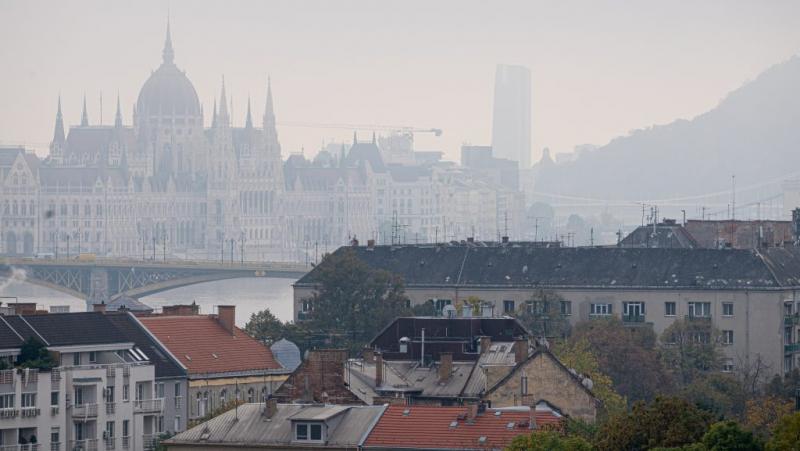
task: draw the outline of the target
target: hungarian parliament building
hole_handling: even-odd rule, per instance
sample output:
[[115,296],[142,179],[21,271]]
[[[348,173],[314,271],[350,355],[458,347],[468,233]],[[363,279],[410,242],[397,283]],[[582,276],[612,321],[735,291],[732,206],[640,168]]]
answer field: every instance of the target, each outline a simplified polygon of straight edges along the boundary
[[518,186],[518,163],[492,157],[490,147],[464,146],[461,165],[441,160],[441,152],[415,152],[412,132],[404,131],[360,141],[355,136],[351,145],[327,145],[311,161],[298,153],[282,158],[270,85],[260,125],[254,120],[249,103],[243,127],[232,127],[224,83],[207,128],[205,115],[192,82],[174,62],[175,55],[168,26],[161,64],[144,83],[133,110],[132,125],[126,123],[117,100],[114,125],[92,125],[84,103],[80,125],[65,129],[59,98],[50,153],[43,159],[23,147],[0,146],[0,255],[64,257],[90,253],[100,256],[154,259],[311,261],[353,240],[383,243],[426,243],[468,238],[493,241],[504,235],[521,233],[524,219],[524,196]]

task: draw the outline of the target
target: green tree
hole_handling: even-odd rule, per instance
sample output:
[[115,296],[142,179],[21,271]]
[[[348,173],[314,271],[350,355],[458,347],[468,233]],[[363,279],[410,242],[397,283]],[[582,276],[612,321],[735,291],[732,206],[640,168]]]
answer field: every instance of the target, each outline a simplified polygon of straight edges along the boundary
[[551,290],[545,290],[541,289],[534,292],[521,308],[517,310],[514,314],[527,329],[536,337],[563,338],[569,333],[570,325],[566,316],[561,314],[561,302],[566,300],[561,295]]
[[681,391],[681,396],[701,408],[714,414],[719,418],[740,418],[744,415],[746,401],[749,395],[739,379],[730,374],[719,373],[718,372],[697,375],[692,382]]
[[57,363],[49,353],[45,344],[33,337],[29,337],[20,347],[20,353],[17,358],[17,365],[24,368],[30,368],[47,369],[55,367]]
[[721,369],[722,355],[720,339],[720,332],[705,318],[676,320],[661,334],[661,355],[663,364],[674,376],[676,382],[685,387],[691,383],[694,379],[707,373]]
[[553,352],[565,366],[589,377],[593,383],[592,391],[603,404],[606,414],[616,414],[626,412],[627,403],[624,397],[620,395],[614,390],[613,382],[600,368],[600,364],[592,351],[592,347],[587,339],[583,338],[556,344],[553,348]]
[[632,402],[640,400],[651,401],[657,394],[670,394],[672,383],[659,358],[656,346],[656,337],[651,327],[626,327],[621,320],[615,317],[594,319],[580,323],[574,329],[569,341],[585,340],[590,344],[590,348],[597,358],[600,370],[613,380],[615,391]]
[[286,332],[284,323],[274,316],[269,309],[265,309],[259,312],[251,314],[250,320],[245,324],[245,330],[250,336],[270,344],[284,337]]
[[521,435],[514,438],[512,442],[506,449],[508,451],[591,451],[592,447],[590,443],[581,437],[577,436],[564,436],[556,432],[550,431],[538,431],[525,435]]
[[766,451],[800,451],[800,412],[796,412],[792,414],[784,416],[779,422],[773,432],[772,438],[767,442]]
[[759,451],[764,448],[752,432],[743,430],[736,421],[724,421],[713,424],[702,438],[702,443],[707,451]]
[[411,314],[410,301],[405,295],[402,281],[400,277],[385,271],[373,269],[357,257],[353,250],[347,248],[326,256],[317,268],[317,287],[312,299],[312,315],[305,328],[325,337],[325,345],[346,348],[356,352],[372,339],[377,332],[397,317]]
[[598,451],[632,450],[633,451],[650,449],[656,447],[680,447],[693,444],[700,441],[711,423],[711,414],[682,399],[673,397],[657,397],[649,405],[641,401],[634,404],[631,411],[612,416],[598,431],[595,446]]

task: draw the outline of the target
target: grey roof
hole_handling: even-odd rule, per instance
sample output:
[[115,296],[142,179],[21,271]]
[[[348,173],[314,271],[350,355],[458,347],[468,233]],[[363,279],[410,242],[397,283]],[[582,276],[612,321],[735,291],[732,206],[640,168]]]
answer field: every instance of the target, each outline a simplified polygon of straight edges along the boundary
[[[3,316],[6,323],[19,335],[26,340],[31,336],[43,342],[49,346],[64,346],[130,343],[131,341],[102,313],[90,312],[81,312],[77,313],[53,313],[42,315],[23,315]],[[7,348],[4,344],[0,344],[0,349]]]
[[356,167],[368,162],[374,172],[381,173],[386,171],[386,167],[377,144],[370,142],[359,142],[352,145],[345,159],[345,165],[351,167]]
[[373,399],[381,393],[408,392],[413,392],[416,398],[443,398],[476,397],[479,393],[463,393],[475,366],[476,362],[452,362],[453,369],[449,378],[444,381],[440,381],[439,374],[439,362],[424,367],[417,361],[384,361],[383,383],[379,386],[375,386],[375,363],[361,360],[350,361],[347,368],[350,372],[351,390],[354,394],[364,401]]
[[476,368],[472,373],[469,380],[465,386],[462,395],[465,396],[480,396],[486,389],[486,375],[482,368],[486,366],[508,366],[510,371],[515,365],[514,342],[499,342],[491,344],[488,350],[481,355],[477,363]]
[[300,350],[296,344],[284,338],[282,338],[270,346],[273,355],[283,367],[293,372],[302,362]]
[[293,438],[291,422],[293,417],[304,417],[304,411],[312,412],[339,411],[334,422],[329,423],[326,446],[331,447],[357,447],[384,411],[385,406],[327,406],[295,404],[278,404],[276,413],[267,421],[262,414],[265,404],[244,404],[236,409],[232,409],[212,419],[173,437],[168,443],[195,443],[207,446],[220,445],[232,445],[262,447],[286,447],[293,444]]
[[121,296],[108,303],[106,309],[109,311],[115,311],[124,310],[142,312],[152,312],[154,309],[146,304],[138,300],[128,296]]
[[[335,252],[355,252],[357,257],[373,268],[386,270],[401,276],[407,286],[473,286],[562,288],[567,287],[698,289],[767,289],[799,286],[800,282],[800,250],[793,248],[771,248],[766,250],[646,248],[544,248],[512,244],[506,246],[448,245],[419,245],[360,247],[342,247]],[[318,271],[325,265],[325,261],[299,280],[296,285],[314,285]]]
[[695,248],[699,247],[696,241],[691,235],[683,226],[672,223],[661,223],[654,225],[640,226],[635,229],[623,239],[619,242],[621,247],[680,248]]

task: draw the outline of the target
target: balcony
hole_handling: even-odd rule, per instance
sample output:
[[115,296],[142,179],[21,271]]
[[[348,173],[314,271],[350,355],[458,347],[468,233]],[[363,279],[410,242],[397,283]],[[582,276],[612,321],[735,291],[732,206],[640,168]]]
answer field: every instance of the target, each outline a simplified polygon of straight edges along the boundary
[[175,396],[174,399],[174,406],[176,410],[179,409],[181,409],[183,404],[183,397],[181,396]]
[[73,440],[69,442],[69,451],[97,451],[98,443],[98,439],[88,439],[84,440]]
[[114,450],[116,447],[116,438],[110,437],[111,438],[107,438],[103,439],[104,444],[106,450]]
[[39,416],[41,412],[39,408],[33,407],[23,407],[20,411],[21,417],[34,417]]
[[160,413],[163,409],[163,398],[153,398],[155,399],[139,400],[134,400],[134,413]]
[[793,314],[785,314],[784,317],[784,324],[788,326],[796,325],[800,324],[800,313],[797,313]]
[[19,414],[19,410],[12,408],[3,408],[1,409],[0,410],[0,420],[16,418]]
[[800,343],[794,343],[792,344],[785,344],[784,346],[784,350],[785,354],[800,352]]
[[50,451],[61,451],[61,443],[59,442],[51,442],[50,447]]
[[144,434],[142,437],[143,450],[150,451],[155,450],[158,442],[158,434]]
[[77,404],[72,407],[72,414],[73,418],[81,418],[79,417],[88,418],[93,418],[97,417],[98,413],[98,403],[88,403],[86,404]]
[[130,448],[130,437],[124,436],[126,437],[121,437],[121,448],[124,450],[126,450]]
[[16,445],[0,445],[0,451],[39,451],[41,445],[37,444],[20,444]]
[[631,314],[633,315],[624,315],[623,314],[622,319],[624,323],[644,323],[645,321],[645,316],[643,315]]
[[115,403],[113,402],[106,402],[105,405],[105,410],[107,415],[111,415],[115,413]]
[[686,315],[685,318],[687,321],[704,322],[711,322],[711,318],[712,319],[710,315],[703,316],[697,315]]

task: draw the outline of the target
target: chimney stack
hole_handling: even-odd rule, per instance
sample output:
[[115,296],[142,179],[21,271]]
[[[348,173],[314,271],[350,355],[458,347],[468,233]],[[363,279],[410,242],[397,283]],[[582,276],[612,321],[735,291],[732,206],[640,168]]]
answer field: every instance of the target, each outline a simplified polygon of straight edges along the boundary
[[227,331],[233,334],[235,325],[235,305],[218,305],[218,321],[223,328]]
[[491,346],[492,342],[490,336],[480,336],[479,338],[480,354],[483,354],[487,352]]
[[364,347],[362,351],[362,358],[366,364],[366,362],[373,362],[375,354],[373,349],[369,347]]
[[448,352],[440,352],[439,377],[439,382],[443,382],[447,381],[450,377],[452,372],[453,366],[453,358],[452,353]]
[[478,413],[478,404],[468,404],[467,407],[467,423],[474,423]]
[[516,339],[514,342],[515,364],[518,364],[524,361],[528,356],[529,345],[527,339]]
[[378,352],[374,354],[375,362],[375,387],[379,387],[383,385],[383,359],[382,354]]
[[97,312],[104,313],[106,312],[106,305],[104,301],[99,302],[101,303],[97,303],[93,304],[93,312]]
[[264,415],[266,418],[270,418],[274,416],[277,411],[277,399],[272,396],[273,395],[269,395],[265,401],[265,406]]

